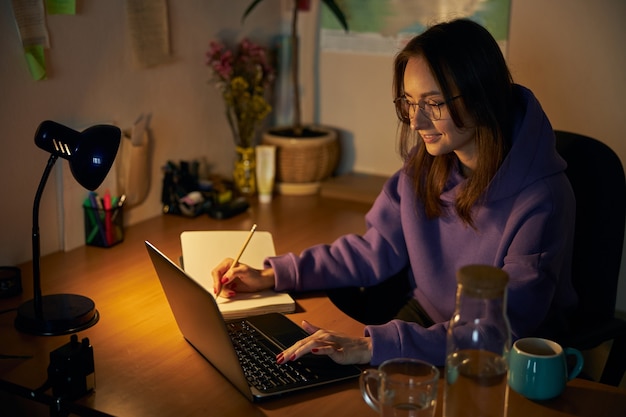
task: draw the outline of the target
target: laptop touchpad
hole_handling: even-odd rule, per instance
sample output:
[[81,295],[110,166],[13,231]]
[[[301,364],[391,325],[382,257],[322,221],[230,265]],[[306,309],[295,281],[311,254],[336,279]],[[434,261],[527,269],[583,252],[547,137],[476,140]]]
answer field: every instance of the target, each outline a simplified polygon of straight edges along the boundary
[[289,347],[298,341],[308,336],[306,332],[289,319],[282,314],[278,313],[272,313],[263,315],[247,317],[247,321],[263,334],[270,338],[276,343],[285,348]]

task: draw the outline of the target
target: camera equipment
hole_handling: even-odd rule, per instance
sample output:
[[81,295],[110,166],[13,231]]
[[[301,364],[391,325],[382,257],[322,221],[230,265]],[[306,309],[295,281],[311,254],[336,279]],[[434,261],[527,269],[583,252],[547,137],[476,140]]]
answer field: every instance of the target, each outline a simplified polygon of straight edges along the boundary
[[79,398],[91,391],[95,388],[95,381],[93,347],[91,346],[88,338],[83,338],[81,342],[78,341],[78,336],[74,334],[70,337],[70,342],[58,348],[50,353],[50,363],[48,367],[48,383],[52,388],[53,396],[59,398],[70,400],[74,400]]

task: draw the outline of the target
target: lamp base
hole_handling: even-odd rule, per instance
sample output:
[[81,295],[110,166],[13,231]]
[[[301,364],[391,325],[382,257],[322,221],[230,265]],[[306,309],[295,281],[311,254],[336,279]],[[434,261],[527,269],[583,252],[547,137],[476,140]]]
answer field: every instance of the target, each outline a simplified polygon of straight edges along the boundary
[[56,294],[52,295],[47,295],[42,297],[42,304],[43,314],[40,318],[35,310],[34,300],[30,300],[22,304],[18,309],[17,316],[15,320],[15,327],[20,331],[27,333],[38,335],[60,335],[74,333],[88,328],[96,324],[99,319],[99,314],[95,307],[95,303],[90,299],[84,296],[69,294]]

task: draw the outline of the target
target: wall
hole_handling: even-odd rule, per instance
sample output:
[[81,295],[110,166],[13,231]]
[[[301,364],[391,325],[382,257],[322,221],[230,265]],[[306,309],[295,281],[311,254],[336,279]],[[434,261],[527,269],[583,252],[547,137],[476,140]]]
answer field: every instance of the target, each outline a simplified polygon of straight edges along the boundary
[[[0,121],[3,131],[0,137],[0,184],[5,202],[0,207],[0,265],[13,265],[31,259],[31,218],[33,198],[48,156],[33,144],[34,132],[41,121],[50,119],[79,130],[94,123],[111,122],[123,128],[129,128],[141,113],[151,113],[152,143],[151,189],[145,203],[125,213],[127,223],[131,224],[160,214],[160,194],[161,168],[168,159],[175,161],[206,157],[215,172],[226,174],[230,172],[234,154],[232,137],[224,115],[222,99],[212,84],[208,83],[210,73],[204,62],[209,41],[219,37],[231,39],[249,35],[260,42],[266,42],[280,31],[280,0],[269,0],[242,24],[241,17],[250,0],[215,1],[198,0],[168,1],[172,56],[171,62],[149,69],[138,69],[131,50],[125,18],[125,1],[78,1],[79,13],[75,16],[47,16],[47,23],[52,48],[46,52],[50,77],[44,81],[33,81],[28,72],[22,52],[10,1],[0,1]],[[56,179],[52,173],[41,202],[40,219],[42,254],[62,249],[61,232],[57,226],[61,217],[58,208]],[[59,160],[55,169],[67,163]]]
[[[30,242],[32,199],[48,156],[32,143],[35,129],[42,120],[51,119],[76,128],[103,121],[111,121],[128,128],[140,113],[151,113],[154,144],[151,189],[146,202],[128,213],[127,222],[133,223],[159,214],[161,167],[167,159],[178,160],[206,156],[216,172],[229,173],[234,147],[222,111],[221,99],[207,82],[209,74],[203,63],[208,41],[221,34],[232,36],[251,32],[255,37],[270,39],[280,26],[280,0],[267,0],[241,26],[240,17],[249,0],[216,1],[196,0],[169,3],[173,61],[147,71],[134,66],[124,19],[124,0],[112,1],[81,1],[79,16],[52,16],[47,19],[53,48],[48,51],[50,80],[39,82],[31,81],[22,55],[9,1],[0,2],[0,124],[4,129],[0,138],[0,187],[6,200],[0,207],[0,265],[13,265],[31,258]],[[625,34],[626,3],[622,0],[512,0],[508,60],[515,79],[533,90],[541,101],[555,128],[583,133],[605,141],[626,161],[626,142],[620,139],[626,130],[626,119],[620,114],[626,106],[626,59],[622,45]],[[391,102],[391,57],[378,57],[321,53],[319,65],[318,91],[308,83],[305,87],[305,120],[312,120],[311,98],[319,96],[319,122],[341,128],[346,145],[352,149],[341,169],[385,175],[391,174],[401,165],[395,150],[396,121]],[[43,196],[41,216],[43,254],[61,249],[56,184],[51,180]],[[623,270],[618,295],[618,308],[626,311],[626,278]],[[308,28],[304,37],[311,36],[310,15],[302,20]],[[306,70],[314,68],[310,62],[302,62]],[[310,82],[314,78],[308,71],[305,77]]]
[[[626,104],[626,57],[623,44],[626,34],[626,2],[622,0],[512,0],[507,59],[515,81],[533,90],[541,102],[555,129],[572,131],[596,138],[610,145],[626,164],[626,119],[623,115]],[[343,129],[345,142],[354,152],[350,157],[356,171],[388,176],[399,168],[400,161],[395,150],[397,124],[392,102],[391,86],[393,57],[342,54],[322,52],[320,66],[320,113],[322,122]],[[626,268],[622,266],[618,296],[618,309],[626,312]]]

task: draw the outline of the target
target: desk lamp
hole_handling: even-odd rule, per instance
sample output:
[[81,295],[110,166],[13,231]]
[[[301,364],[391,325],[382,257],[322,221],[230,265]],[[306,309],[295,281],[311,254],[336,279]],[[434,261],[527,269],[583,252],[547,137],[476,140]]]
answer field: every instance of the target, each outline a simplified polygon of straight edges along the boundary
[[121,133],[119,128],[109,125],[96,125],[79,132],[52,121],[43,121],[35,134],[35,144],[51,154],[43,174],[35,196],[33,208],[32,246],[33,258],[33,288],[34,298],[22,304],[18,309],[15,325],[19,331],[40,335],[59,335],[73,333],[93,326],[100,319],[93,300],[83,296],[71,294],[58,294],[42,296],[41,290],[40,271],[39,205],[42,194],[49,175],[56,161],[60,157],[68,161],[72,173],[77,182],[86,188],[93,191],[102,183],[112,166],[120,143]]

